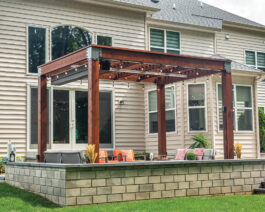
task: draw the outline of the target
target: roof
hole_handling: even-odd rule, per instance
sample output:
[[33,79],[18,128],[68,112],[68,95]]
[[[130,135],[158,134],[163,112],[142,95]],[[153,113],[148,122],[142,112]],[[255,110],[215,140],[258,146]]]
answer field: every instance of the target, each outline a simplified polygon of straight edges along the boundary
[[[238,62],[232,60],[231,65],[231,69],[234,70],[248,71],[257,72],[263,72],[262,70],[258,69],[255,68]],[[214,54],[216,55],[212,55],[211,58],[218,59],[224,59],[228,60],[229,59],[218,54]]]
[[160,20],[195,25],[205,27],[216,28],[221,29],[223,21],[252,26],[257,27],[265,28],[265,26],[263,25],[247,19],[231,13],[205,3],[201,4],[201,2],[197,0],[160,0],[159,3],[155,3],[150,0],[115,0],[121,2],[138,5],[152,7],[161,9],[159,11],[153,14],[152,18]]

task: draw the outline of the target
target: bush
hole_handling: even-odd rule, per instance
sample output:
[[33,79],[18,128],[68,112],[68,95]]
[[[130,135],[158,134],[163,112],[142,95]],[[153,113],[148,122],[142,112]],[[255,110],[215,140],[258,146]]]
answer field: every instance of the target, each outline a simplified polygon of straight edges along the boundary
[[191,152],[187,153],[186,157],[188,161],[189,160],[196,160],[196,154],[194,152]]
[[259,108],[259,129],[260,145],[260,150],[261,152],[265,152],[265,114],[263,110],[264,109]]
[[195,142],[188,148],[192,149],[199,148],[210,148],[210,144],[208,142],[206,137],[202,134],[199,134],[195,136],[191,139]]
[[0,157],[0,174],[4,173],[5,172],[5,168],[3,159],[4,158]]

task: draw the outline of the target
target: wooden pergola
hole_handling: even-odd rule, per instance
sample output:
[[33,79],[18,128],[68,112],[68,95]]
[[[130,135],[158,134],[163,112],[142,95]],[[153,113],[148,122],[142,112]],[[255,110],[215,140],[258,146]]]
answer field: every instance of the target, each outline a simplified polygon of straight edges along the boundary
[[47,78],[51,78],[51,85],[61,85],[78,80],[84,79],[88,79],[88,144],[95,144],[96,152],[99,152],[99,81],[104,80],[123,81],[143,83],[155,83],[157,86],[157,99],[158,141],[158,155],[167,155],[166,144],[166,129],[165,106],[165,85],[177,82],[219,73],[222,75],[223,130],[224,144],[224,159],[234,159],[233,141],[234,137],[233,132],[232,84],[231,69],[231,60],[217,59],[170,54],[139,50],[95,45],[91,45],[84,48],[40,66],[39,65],[38,92],[38,162],[44,162],[44,152],[47,148]]

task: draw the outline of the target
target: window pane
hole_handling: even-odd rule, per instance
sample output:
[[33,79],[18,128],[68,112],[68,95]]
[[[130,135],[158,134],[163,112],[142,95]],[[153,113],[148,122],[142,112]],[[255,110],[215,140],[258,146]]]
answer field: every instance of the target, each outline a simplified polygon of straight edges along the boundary
[[265,72],[265,68],[261,67],[259,67],[257,68]]
[[[100,92],[100,115],[100,144],[107,144],[112,145],[112,96],[111,92]],[[107,147],[112,147],[110,146],[109,146]]]
[[[222,85],[220,84],[218,84],[218,106],[220,106],[221,108],[222,104]],[[233,91],[232,89],[232,101],[233,107],[235,107],[234,96],[234,84],[232,87]]]
[[255,52],[250,51],[246,51],[246,64],[249,65],[256,65],[256,61]]
[[175,50],[171,50],[167,49],[167,53],[174,54],[180,54],[180,51]]
[[157,91],[150,91],[148,94],[148,101],[149,107],[149,111],[157,111]]
[[46,61],[45,62],[46,54],[46,29],[44,28],[28,27],[28,69],[29,73],[37,73],[37,66],[44,64]]
[[239,109],[237,110],[238,124],[238,130],[241,131],[252,131],[253,129],[252,124],[253,126],[252,121],[252,110],[250,109]]
[[150,32],[150,42],[151,46],[164,47],[164,30],[155,29],[151,29]]
[[167,39],[167,48],[171,48],[178,49],[180,48],[180,37],[178,32],[167,31],[166,33]]
[[189,117],[190,131],[202,131],[206,130],[205,117],[205,109],[203,108],[201,109],[189,109]]
[[100,45],[108,46],[112,46],[112,38],[107,36],[102,36],[98,35],[97,38],[97,44]]
[[[222,108],[219,108],[219,130],[223,130],[223,113]],[[233,129],[235,129],[235,113],[233,110]]]
[[[31,103],[30,104],[30,142],[32,144],[38,144],[38,89],[36,88],[31,88],[30,91],[31,96],[30,99]],[[49,143],[49,90],[47,90],[47,143]]]
[[164,49],[157,48],[153,48],[153,47],[149,50],[156,52],[160,52],[164,53]]
[[193,84],[188,86],[189,98],[189,106],[204,106],[205,104],[205,100],[204,85],[202,84]]
[[173,111],[166,111],[166,131],[169,132],[174,132],[175,130],[175,110],[171,110]]
[[76,117],[76,132],[75,130],[76,138],[76,143],[88,143],[88,107],[87,109],[88,103],[88,96],[87,92],[80,91],[76,91],[75,94],[75,99]]
[[165,89],[165,105],[166,109],[170,109],[175,108],[175,104],[174,87],[172,86],[173,87],[169,87]]
[[91,44],[91,36],[88,31],[82,29],[74,26],[61,26],[54,28],[52,31],[52,58],[53,60],[82,48],[87,46]]
[[251,90],[251,88],[250,87],[242,86],[236,86],[237,103],[237,107],[252,107]]
[[157,133],[158,131],[157,115],[156,111],[155,113],[149,113],[149,132],[152,133]]
[[69,144],[69,91],[65,90],[54,90],[53,95],[53,142],[56,144]]
[[257,53],[257,58],[258,66],[262,66],[265,67],[265,53]]

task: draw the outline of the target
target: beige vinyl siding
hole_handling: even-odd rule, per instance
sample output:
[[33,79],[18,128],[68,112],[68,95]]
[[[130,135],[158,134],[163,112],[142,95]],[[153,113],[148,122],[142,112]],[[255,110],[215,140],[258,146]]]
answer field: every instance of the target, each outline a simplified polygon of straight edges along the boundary
[[262,81],[258,83],[258,106],[261,107],[265,107],[265,81]]
[[[205,102],[207,107],[206,108],[207,120],[206,124],[207,130],[206,132],[202,132],[208,139],[212,145],[212,125],[213,121],[211,114],[212,114],[211,99],[210,88],[209,90],[210,82],[210,77],[205,77],[200,79],[184,81],[185,83],[182,82],[173,84],[175,85],[176,113],[176,132],[167,132],[167,152],[171,155],[175,155],[176,149],[179,148],[187,148],[193,143],[192,136],[196,135],[201,132],[188,132],[188,120],[187,97],[187,85],[190,83],[205,83],[206,89],[205,88],[207,100]],[[158,141],[157,134],[149,134],[148,128],[149,130],[148,107],[148,91],[155,89],[155,86],[145,86],[145,113],[146,119],[145,123],[146,141],[146,151],[155,153],[156,155],[158,152]]]
[[[149,21],[148,24],[148,29],[153,28],[164,29],[173,31],[180,32],[180,50],[181,54],[188,55],[207,57],[212,56],[214,53],[214,33],[195,31],[177,28],[177,24],[175,28],[164,27],[157,25],[151,21]],[[149,42],[148,40],[148,44],[149,46]],[[149,29],[148,32],[150,32]]]
[[[114,46],[141,49],[145,49],[145,29],[144,14],[112,8],[111,9],[88,4],[76,3],[71,3],[71,1],[44,1],[0,0],[0,106],[0,156],[5,156],[8,140],[14,142],[17,148],[17,153],[22,156],[26,156],[27,146],[27,84],[37,84],[37,75],[27,75],[26,65],[27,61],[27,25],[48,27],[48,36],[50,36],[50,29],[59,25],[73,25],[82,27],[92,32],[94,37],[98,34],[113,36]],[[129,89],[127,84],[115,84],[115,110],[116,130],[115,140],[117,148],[132,148],[138,151],[144,151],[144,124],[142,125],[144,117],[143,96],[143,91],[142,86],[136,85],[130,85]],[[119,106],[117,100],[122,97],[125,101],[125,105]],[[113,87],[112,82],[101,82],[102,86]],[[51,53],[49,48],[48,56]]]

